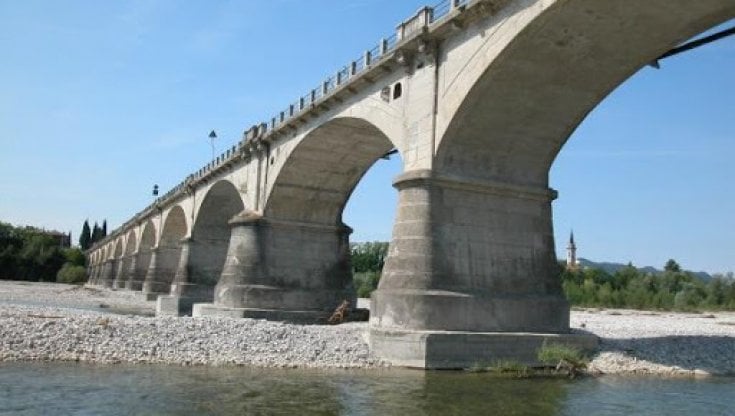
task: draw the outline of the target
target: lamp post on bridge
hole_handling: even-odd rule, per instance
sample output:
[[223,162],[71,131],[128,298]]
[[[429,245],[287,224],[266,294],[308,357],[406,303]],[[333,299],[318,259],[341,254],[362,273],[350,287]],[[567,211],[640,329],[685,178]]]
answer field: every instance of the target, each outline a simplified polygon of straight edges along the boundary
[[208,136],[210,140],[212,155],[212,160],[216,159],[215,158],[215,150],[214,141],[217,137],[216,133],[213,129],[209,134]]

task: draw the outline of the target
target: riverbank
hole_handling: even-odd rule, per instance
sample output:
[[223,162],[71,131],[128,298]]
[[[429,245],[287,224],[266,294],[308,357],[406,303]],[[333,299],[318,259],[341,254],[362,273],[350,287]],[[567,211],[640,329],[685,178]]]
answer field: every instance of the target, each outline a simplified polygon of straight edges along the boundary
[[[155,317],[117,314],[109,311],[149,315],[155,310],[155,302],[145,301],[141,294],[107,289],[91,289],[67,285],[0,281],[0,361],[54,360],[105,363],[150,363],[196,365],[248,365],[262,367],[343,368],[373,368],[387,365],[370,354],[367,343],[367,322],[356,322],[334,326],[312,325],[296,325],[252,319]],[[595,374],[717,375],[735,374],[735,313],[690,314],[682,313],[587,309],[571,311],[571,324],[574,329],[591,332],[601,338],[600,349],[593,357],[588,369]]]

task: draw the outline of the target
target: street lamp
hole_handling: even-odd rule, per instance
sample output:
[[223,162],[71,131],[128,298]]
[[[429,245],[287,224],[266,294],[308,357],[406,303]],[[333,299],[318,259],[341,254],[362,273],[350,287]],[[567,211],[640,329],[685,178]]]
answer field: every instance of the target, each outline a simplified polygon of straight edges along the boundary
[[152,194],[154,196],[158,196],[159,192],[159,188],[157,184],[154,184]]
[[215,158],[215,153],[214,140],[218,137],[213,129],[209,134],[209,136],[208,136],[210,140],[212,153],[212,160],[216,159]]

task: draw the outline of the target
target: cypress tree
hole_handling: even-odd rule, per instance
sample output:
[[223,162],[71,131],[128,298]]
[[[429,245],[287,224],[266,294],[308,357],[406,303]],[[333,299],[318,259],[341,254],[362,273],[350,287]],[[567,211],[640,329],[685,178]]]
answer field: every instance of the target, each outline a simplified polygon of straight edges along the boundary
[[89,225],[87,220],[85,220],[83,226],[79,239],[79,244],[82,250],[87,250],[91,245],[91,234]]
[[103,223],[101,231],[101,237],[103,238],[107,236],[107,225],[106,220],[107,219],[103,220]]
[[95,243],[101,239],[101,230],[98,224],[95,221],[93,228],[91,236],[91,244]]

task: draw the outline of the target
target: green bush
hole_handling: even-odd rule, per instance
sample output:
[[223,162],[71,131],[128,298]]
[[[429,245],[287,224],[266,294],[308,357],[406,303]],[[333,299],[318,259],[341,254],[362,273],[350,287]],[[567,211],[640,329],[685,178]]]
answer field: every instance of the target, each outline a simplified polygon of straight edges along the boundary
[[66,248],[61,250],[67,262],[77,266],[85,266],[86,262],[84,253],[78,248]]
[[67,283],[72,284],[83,283],[87,281],[86,271],[84,266],[75,265],[71,263],[67,262],[61,268],[58,272],[57,275],[56,281],[60,283]]
[[364,298],[368,298],[371,294],[377,287],[380,277],[380,272],[359,272],[354,274],[354,282],[356,289],[358,297]]

